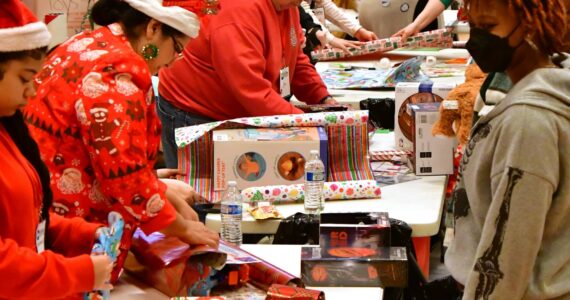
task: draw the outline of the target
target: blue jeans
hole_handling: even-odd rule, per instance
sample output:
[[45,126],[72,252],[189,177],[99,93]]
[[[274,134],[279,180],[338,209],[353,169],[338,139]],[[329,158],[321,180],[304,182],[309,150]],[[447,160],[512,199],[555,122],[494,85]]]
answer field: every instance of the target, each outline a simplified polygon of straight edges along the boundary
[[165,160],[165,164],[167,168],[178,168],[177,155],[177,149],[174,132],[176,128],[190,126],[216,121],[205,117],[191,114],[177,108],[171,104],[170,104],[168,100],[159,95],[157,102],[157,112],[162,124],[162,133],[161,138]]

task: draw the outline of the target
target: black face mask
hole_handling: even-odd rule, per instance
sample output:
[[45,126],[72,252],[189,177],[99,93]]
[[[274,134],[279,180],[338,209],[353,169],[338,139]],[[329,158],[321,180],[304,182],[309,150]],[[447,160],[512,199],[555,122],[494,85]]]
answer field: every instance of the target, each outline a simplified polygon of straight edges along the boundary
[[508,42],[509,38],[515,31],[518,27],[518,25],[505,37],[500,37],[480,28],[474,27],[470,28],[470,37],[466,45],[467,49],[483,72],[487,73],[494,72],[504,72],[509,66],[512,60],[515,51],[520,44],[515,47],[511,47]]

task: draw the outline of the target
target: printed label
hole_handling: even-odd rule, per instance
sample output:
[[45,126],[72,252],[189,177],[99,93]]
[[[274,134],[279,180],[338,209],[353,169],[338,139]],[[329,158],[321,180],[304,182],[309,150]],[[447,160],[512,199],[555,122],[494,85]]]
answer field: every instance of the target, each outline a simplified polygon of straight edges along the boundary
[[324,172],[307,172],[305,177],[306,181],[324,181],[325,179]]
[[224,214],[237,215],[241,215],[242,213],[242,206],[237,204],[231,204],[227,205],[227,204],[221,206],[221,213]]

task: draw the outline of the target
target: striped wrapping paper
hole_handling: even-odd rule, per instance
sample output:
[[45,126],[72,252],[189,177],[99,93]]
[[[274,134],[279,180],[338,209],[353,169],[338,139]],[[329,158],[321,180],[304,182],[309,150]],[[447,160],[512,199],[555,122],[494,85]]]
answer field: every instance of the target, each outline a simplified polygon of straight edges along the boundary
[[[350,57],[368,54],[378,52],[385,52],[404,47],[432,47],[451,48],[453,45],[453,41],[451,32],[452,28],[445,28],[426,32],[422,32],[408,38],[405,42],[402,42],[400,37],[393,37],[367,42],[359,47],[352,47],[348,49],[350,53]],[[312,52],[311,55],[313,59],[321,61],[337,59],[348,56],[343,50],[332,48]]]
[[[293,185],[281,185],[258,187],[253,187],[245,189],[241,192],[244,202],[258,202],[287,203],[302,202],[304,199],[304,184],[295,184]],[[375,180],[357,180],[355,181],[329,182],[325,182],[323,194],[326,200],[339,200],[356,199],[379,198],[381,194],[380,188]]]
[[257,127],[299,127],[326,126],[329,141],[328,148],[329,155],[328,174],[328,181],[372,180],[373,176],[368,157],[368,136],[367,131],[368,111],[343,111],[341,112],[327,112],[307,114],[260,117],[235,119],[227,121],[221,121],[176,129],[175,137],[178,148],[178,167],[184,175],[179,178],[193,186],[196,191],[209,202],[217,202],[221,200],[222,192],[213,191],[213,149],[212,130],[219,129]]
[[379,151],[369,151],[370,161],[392,161],[395,156],[404,157],[402,156],[410,157],[413,155],[413,151],[405,150],[383,150]]

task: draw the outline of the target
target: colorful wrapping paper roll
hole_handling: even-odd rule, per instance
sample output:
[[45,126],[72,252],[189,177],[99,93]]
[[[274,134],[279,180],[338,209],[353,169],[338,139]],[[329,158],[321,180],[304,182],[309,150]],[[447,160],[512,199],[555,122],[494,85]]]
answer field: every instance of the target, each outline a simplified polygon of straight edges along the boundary
[[[385,52],[404,47],[434,47],[451,48],[453,44],[453,41],[451,33],[451,28],[445,28],[432,31],[424,32],[418,34],[410,37],[404,42],[402,42],[400,37],[396,37],[381,39],[364,43],[362,46],[349,48],[350,56],[356,56],[379,52]],[[342,50],[333,48],[331,49],[327,49],[315,51],[311,53],[312,58],[316,60],[322,61],[342,58],[348,55]]]
[[[324,195],[326,200],[339,200],[354,199],[377,198],[381,196],[380,188],[374,180],[356,180],[358,181],[325,182]],[[254,187],[245,189],[241,192],[244,202],[255,202],[264,201],[282,203],[300,202],[304,200],[304,188],[303,184],[297,184],[293,185],[278,185],[274,186]]]

